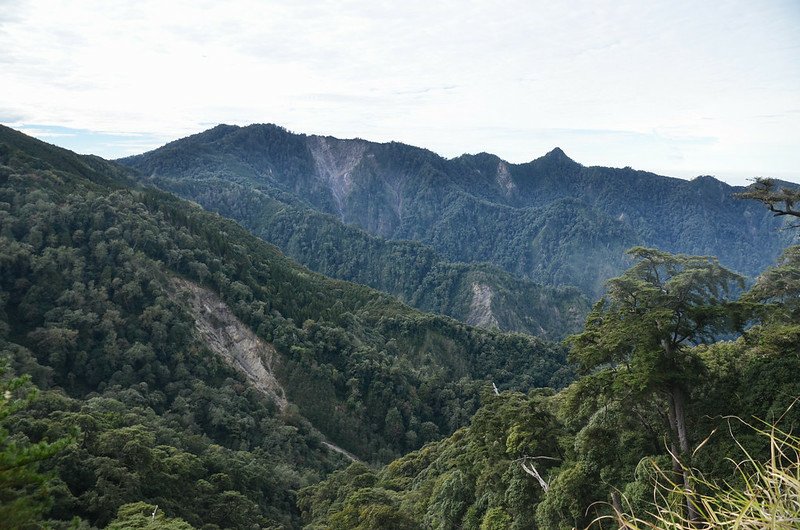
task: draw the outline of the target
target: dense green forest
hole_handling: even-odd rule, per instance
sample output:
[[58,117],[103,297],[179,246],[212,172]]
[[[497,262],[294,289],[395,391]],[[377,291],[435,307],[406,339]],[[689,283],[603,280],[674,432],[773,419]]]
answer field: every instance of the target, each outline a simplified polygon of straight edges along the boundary
[[[633,249],[637,264],[609,284],[607,296],[594,307],[582,332],[571,337],[571,355],[583,375],[560,393],[543,391],[484,393],[481,407],[468,425],[444,440],[426,445],[378,470],[355,464],[300,492],[299,503],[308,528],[566,529],[575,528],[619,528],[621,520],[638,524],[627,528],[795,528],[800,514],[797,497],[800,492],[800,443],[792,435],[800,426],[800,380],[800,321],[798,315],[800,251],[794,246],[737,301],[725,294],[741,280],[712,259],[672,255],[651,249]],[[714,340],[714,336],[739,330],[747,322],[747,331],[735,340]],[[731,505],[718,495],[731,490],[742,502]],[[731,514],[707,509],[721,505],[736,508]],[[678,517],[664,517],[665,511]]]
[[[66,527],[74,517],[79,527],[122,527],[141,515],[144,506],[158,506],[164,516],[205,528],[297,527],[300,521],[294,491],[321,479],[347,461],[327,444],[336,444],[368,462],[385,462],[464,426],[478,407],[480,390],[493,382],[500,388],[562,387],[573,378],[562,348],[525,335],[479,330],[445,317],[420,313],[377,291],[324,277],[304,269],[238,225],[160,191],[135,187],[125,169],[95,157],[78,156],[0,127],[0,356],[3,364],[0,436],[1,509],[12,527],[40,517],[54,527]],[[247,376],[214,354],[195,327],[197,321],[183,295],[176,292],[174,278],[181,278],[223,300],[239,320],[278,352],[271,368],[290,402],[285,410],[247,382]]]
[[412,241],[390,241],[371,235],[356,227],[343,224],[333,216],[301,205],[290,205],[270,196],[271,190],[251,188],[226,179],[215,178],[189,181],[164,178],[150,178],[147,182],[197,202],[209,209],[237,221],[256,235],[276,245],[285,253],[311,269],[326,275],[366,285],[394,295],[413,307],[446,315],[473,325],[532,334],[558,340],[579,328],[589,308],[588,300],[578,289],[569,287],[548,287],[513,275],[487,263],[472,264],[447,262],[428,246]]
[[[354,256],[348,251],[364,246],[355,232],[331,226],[321,232],[319,219],[301,222],[296,233],[271,221],[277,214],[297,223],[297,215],[262,211],[260,195],[294,208],[311,208],[389,240],[411,240],[430,246],[443,259],[456,262],[489,262],[516,276],[548,286],[574,285],[592,300],[602,295],[605,281],[628,268],[623,251],[637,245],[659,248],[670,252],[717,256],[726,267],[752,278],[775,261],[794,233],[777,231],[782,222],[754,203],[734,199],[731,195],[740,190],[708,176],[686,181],[627,168],[586,167],[571,160],[559,148],[527,164],[510,164],[491,154],[465,155],[448,161],[429,151],[397,143],[378,143],[294,134],[274,125],[220,126],[123,161],[154,182],[239,221],[312,268],[331,275],[347,274]],[[383,250],[370,253],[372,260],[363,277],[352,279],[398,294],[410,302],[420,282],[400,289],[381,277],[397,253]],[[462,318],[447,300],[438,301],[426,307]],[[329,245],[324,263],[302,247]],[[537,321],[541,311],[529,311]]]
[[[744,492],[758,474],[744,473],[735,465],[744,458],[796,473],[798,456],[786,442],[800,426],[800,348],[800,247],[790,247],[749,286],[720,260],[636,246],[616,259],[628,267],[606,284],[604,294],[562,346],[527,335],[477,329],[447,317],[420,312],[367,287],[328,278],[305,269],[238,224],[164,192],[140,186],[128,169],[95,157],[78,156],[0,126],[0,521],[8,528],[476,528],[618,528],[620,519],[655,522],[657,501],[699,524],[711,520],[703,505],[723,487]],[[276,355],[256,361],[280,384],[280,393],[265,392],[210,343],[210,333],[249,330]],[[793,218],[797,194],[762,181],[743,194]],[[799,515],[789,481],[778,490],[791,510],[774,528],[792,528]],[[200,314],[187,288],[228,309],[232,316]]]

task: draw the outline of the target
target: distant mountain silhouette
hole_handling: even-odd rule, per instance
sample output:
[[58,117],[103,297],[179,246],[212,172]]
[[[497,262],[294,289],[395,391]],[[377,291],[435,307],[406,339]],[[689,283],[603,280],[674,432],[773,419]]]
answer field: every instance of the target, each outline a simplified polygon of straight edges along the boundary
[[[295,134],[275,125],[220,126],[149,152],[120,160],[163,186],[256,228],[258,221],[244,204],[223,204],[219,197],[235,188],[240,196],[255,194],[294,208],[314,210],[389,241],[412,240],[431,247],[443,259],[456,262],[488,262],[512,274],[548,285],[575,285],[590,298],[600,295],[605,281],[625,268],[624,250],[635,245],[651,246],[674,252],[717,256],[725,266],[753,277],[774,260],[792,235],[778,230],[782,224],[757,205],[731,197],[741,189],[707,176],[689,181],[626,168],[586,167],[572,160],[558,147],[541,157],[525,164],[512,164],[488,153],[445,159],[427,150],[394,142],[382,143]],[[287,241],[298,236],[281,233],[270,235],[274,227],[259,231],[259,235],[275,242],[304,263],[313,258],[284,248]],[[329,241],[349,252],[348,243]],[[322,272],[336,276],[336,272],[322,266]]]

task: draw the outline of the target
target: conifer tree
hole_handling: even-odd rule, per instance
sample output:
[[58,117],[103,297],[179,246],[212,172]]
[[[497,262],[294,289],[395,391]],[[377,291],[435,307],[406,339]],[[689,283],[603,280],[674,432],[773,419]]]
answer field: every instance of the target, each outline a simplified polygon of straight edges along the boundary
[[28,406],[35,396],[35,391],[29,381],[29,376],[6,378],[7,368],[4,361],[0,360],[0,520],[3,528],[20,528],[30,521],[35,520],[48,508],[51,501],[47,490],[46,475],[39,472],[38,466],[40,462],[53,456],[71,442],[70,438],[63,438],[53,442],[41,441],[37,443],[31,443],[23,439],[15,439],[3,425],[13,414]]
[[[733,321],[729,317],[727,296],[734,285],[743,285],[742,277],[722,267],[715,258],[672,254],[654,249],[635,247],[628,252],[637,262],[621,276],[610,280],[607,285],[607,295],[596,304],[588,317],[584,331],[569,338],[572,348],[571,355],[585,373],[612,373],[611,397],[663,403],[675,473],[684,475],[684,487],[690,489],[687,471],[690,445],[686,419],[687,402],[692,388],[702,373],[702,364],[693,350],[694,345],[713,338],[715,334],[731,331]],[[687,505],[687,514],[691,520],[693,509],[690,501]]]

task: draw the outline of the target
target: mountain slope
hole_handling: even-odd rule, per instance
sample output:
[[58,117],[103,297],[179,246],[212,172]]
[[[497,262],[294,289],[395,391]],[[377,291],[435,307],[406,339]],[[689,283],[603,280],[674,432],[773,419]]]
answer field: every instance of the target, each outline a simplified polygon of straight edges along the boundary
[[[685,181],[633,170],[581,166],[557,149],[530,163],[514,165],[486,153],[446,160],[426,150],[395,143],[385,144],[294,134],[273,125],[254,125],[246,127],[222,126],[172,143],[151,152],[121,160],[147,176],[181,183],[183,196],[193,198],[192,185],[211,180],[220,193],[227,182],[258,191],[289,205],[311,207],[378,236],[394,240],[413,240],[430,245],[447,260],[469,262],[488,261],[516,275],[551,285],[576,285],[592,298],[602,292],[603,281],[624,269],[621,251],[635,244],[659,247],[669,251],[718,256],[726,266],[753,277],[776,258],[791,236],[774,231],[781,223],[753,204],[736,200],[730,195],[739,190],[707,176]],[[206,195],[203,205],[214,210],[218,205]]]
[[217,178],[197,180],[189,182],[164,178],[149,178],[147,182],[195,201],[222,215],[236,220],[256,235],[278,246],[283,252],[312,269],[326,275],[366,285],[399,297],[402,301],[419,309],[447,315],[470,324],[528,333],[551,338],[560,338],[578,329],[590,305],[577,289],[545,287],[529,280],[517,277],[489,264],[459,264],[447,262],[428,246],[410,241],[390,241],[371,235],[356,227],[344,224],[334,217],[303,206],[292,206],[268,196],[269,192]]
[[[293,491],[315,481],[342,463],[342,456],[325,448],[331,442],[369,461],[384,461],[449,433],[465,423],[477,406],[479,389],[492,381],[503,387],[563,386],[571,377],[562,350],[528,336],[481,331],[447,318],[420,313],[377,291],[311,273],[232,222],[157,190],[131,187],[127,172],[115,164],[61,150],[2,127],[0,135],[0,358],[15,372],[29,374],[43,391],[29,409],[14,415],[5,424],[18,442],[32,443],[69,434],[73,427],[80,428],[79,441],[45,466],[53,472],[53,503],[46,517],[64,521],[76,515],[99,527],[109,523],[120,506],[139,501],[152,503],[192,524],[206,523],[238,528],[299,524]],[[223,355],[230,346],[242,346],[229,360]],[[248,370],[267,386],[260,389]]]
[[[720,290],[699,291],[703,266],[713,267],[716,281],[728,275],[702,257],[676,282],[673,258],[659,251],[640,249],[647,257],[615,281],[611,296],[624,301],[623,309],[614,315],[598,303],[587,320],[585,331],[572,340],[572,358],[581,364],[581,378],[557,393],[547,391],[483,393],[481,406],[468,425],[446,439],[429,444],[377,470],[355,464],[298,493],[306,528],[454,528],[473,529],[658,528],[687,527],[693,509],[698,511],[697,523],[712,527],[734,527],[746,520],[751,528],[767,528],[778,519],[794,529],[800,506],[784,501],[798,498],[796,485],[800,440],[793,435],[800,426],[798,371],[800,367],[798,303],[800,247],[790,247],[776,266],[761,276],[753,288],[734,303]],[[690,325],[707,326],[702,345],[678,338],[671,348],[663,326],[682,326],[689,313],[703,316]],[[710,327],[704,319],[730,310],[754,324],[735,341],[715,339],[733,328],[730,318],[717,321],[722,327]],[[665,398],[664,381],[680,378],[685,428],[678,429],[673,399]],[[677,305],[693,298],[691,311],[669,309],[663,301],[670,296]],[[669,359],[654,360],[660,347],[677,361],[670,374]]]

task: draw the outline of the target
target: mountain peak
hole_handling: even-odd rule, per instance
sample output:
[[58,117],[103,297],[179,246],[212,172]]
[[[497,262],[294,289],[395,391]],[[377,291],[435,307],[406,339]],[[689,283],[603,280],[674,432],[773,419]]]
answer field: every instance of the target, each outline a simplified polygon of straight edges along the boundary
[[578,164],[573,160],[559,147],[556,147],[550,151],[540,158],[539,160],[547,161],[552,163],[569,164]]
[[690,181],[693,185],[701,187],[707,187],[711,188],[722,187],[728,187],[728,185],[716,178],[710,175],[701,175],[694,178]]

